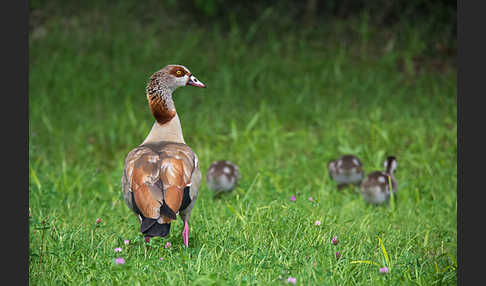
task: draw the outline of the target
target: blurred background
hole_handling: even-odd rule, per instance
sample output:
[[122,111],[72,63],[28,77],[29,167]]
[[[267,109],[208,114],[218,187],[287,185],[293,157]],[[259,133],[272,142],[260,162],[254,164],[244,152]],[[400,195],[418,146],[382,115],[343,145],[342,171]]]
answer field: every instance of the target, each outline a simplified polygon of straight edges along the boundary
[[[121,137],[111,139],[105,138],[113,128],[131,129],[137,138],[143,138],[151,123],[151,115],[146,108],[144,89],[150,75],[168,63],[184,64],[210,88],[203,91],[180,90],[176,102],[179,113],[183,113],[189,122],[194,120],[211,127],[213,138],[227,138],[226,134],[247,126],[260,108],[291,129],[299,122],[308,126],[321,127],[329,121],[321,117],[326,113],[334,120],[332,112],[340,116],[343,123],[352,118],[345,115],[352,110],[354,119],[374,116],[382,121],[387,114],[400,114],[394,109],[405,107],[400,103],[415,104],[410,110],[413,115],[415,107],[422,116],[434,109],[421,110],[419,102],[436,109],[447,100],[451,113],[455,115],[456,57],[457,40],[456,1],[410,1],[225,1],[221,0],[143,1],[43,1],[30,1],[30,44],[29,63],[31,136],[33,125],[44,123],[36,129],[38,133],[47,128],[53,132],[83,127],[93,130],[81,133],[113,159],[114,150],[127,147]],[[95,126],[85,127],[76,124],[88,120],[112,120],[110,130],[101,131]],[[192,124],[185,124],[189,134],[195,134]],[[227,106],[226,112],[218,109]]]
[[[365,268],[346,263],[353,259],[382,259],[381,252],[373,251],[377,234],[384,234],[388,251],[393,254],[396,270],[387,284],[453,284],[456,276],[457,103],[457,44],[456,1],[420,0],[260,1],[197,0],[137,1],[29,1],[29,148],[30,278],[38,284],[78,283],[88,278],[106,284],[147,282],[139,271],[110,273],[104,266],[111,261],[116,244],[138,236],[137,221],[122,201],[120,181],[125,155],[144,140],[154,121],[144,92],[149,77],[167,64],[183,64],[208,87],[204,90],[185,86],[173,94],[186,141],[198,154],[204,176],[211,162],[224,159],[238,164],[242,177],[239,187],[223,200],[215,201],[203,183],[198,203],[192,214],[193,247],[186,256],[174,255],[164,274],[176,284],[186,284],[204,273],[223,273],[230,283],[272,283],[279,278],[260,269],[260,264],[244,264],[259,257],[260,249],[273,249],[264,264],[282,271],[301,269],[297,277],[310,283],[347,285],[360,279],[374,285],[381,278],[369,275]],[[366,173],[382,169],[387,154],[398,157],[397,178],[401,197],[396,208],[366,208],[358,193],[337,192],[327,173],[327,162],[345,153],[355,154],[362,160]],[[347,234],[339,246],[345,247],[341,266],[334,264],[334,250],[323,235],[314,237],[314,220],[320,219],[325,233]],[[198,267],[178,275],[178,265],[195,262],[202,245],[207,246]],[[158,271],[143,260],[148,254],[137,248],[127,262],[138,259],[152,271]],[[40,234],[47,216],[53,229],[43,238]],[[213,251],[239,248],[233,253],[242,257],[223,256]],[[281,241],[269,248],[264,241],[275,234]],[[103,220],[102,228],[96,232],[90,228],[98,217]],[[296,195],[298,208],[287,207],[291,195]],[[174,231],[173,247],[180,247],[178,231]],[[307,234],[296,238],[288,227]],[[316,271],[304,254],[320,265]],[[281,253],[282,249],[291,249],[301,253]],[[304,204],[308,197],[314,197],[313,203]],[[315,254],[314,247],[326,250]]]
[[[369,1],[354,0],[334,1],[322,1],[316,0],[294,1],[290,0],[276,1],[268,0],[250,1],[200,0],[187,0],[147,1],[142,4],[136,1],[69,1],[30,1],[30,30],[34,39],[45,35],[48,21],[61,16],[66,22],[63,28],[75,30],[82,28],[78,26],[88,19],[101,21],[96,23],[99,29],[109,29],[129,23],[149,32],[158,28],[160,33],[166,29],[175,30],[182,34],[193,29],[200,30],[226,37],[238,35],[241,41],[249,45],[265,40],[284,38],[289,34],[296,34],[304,41],[312,40],[319,43],[337,43],[364,46],[370,45],[374,47],[372,54],[376,56],[381,52],[390,52],[402,47],[408,42],[413,50],[410,57],[419,62],[433,58],[436,65],[441,65],[438,60],[447,57],[454,58],[457,46],[456,1],[439,0],[387,1],[383,0]],[[404,55],[402,61],[410,60]]]

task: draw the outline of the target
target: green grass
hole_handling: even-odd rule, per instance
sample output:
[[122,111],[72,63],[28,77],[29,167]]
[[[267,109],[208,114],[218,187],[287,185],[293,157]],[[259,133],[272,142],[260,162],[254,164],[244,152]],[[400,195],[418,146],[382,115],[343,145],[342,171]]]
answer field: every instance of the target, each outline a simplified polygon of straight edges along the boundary
[[[430,69],[414,73],[412,57],[424,50],[423,35],[411,28],[404,30],[392,45],[372,40],[381,33],[367,26],[342,23],[320,32],[321,38],[295,31],[278,33],[262,26],[253,26],[253,35],[233,27],[225,34],[206,27],[181,27],[169,21],[144,22],[131,16],[121,17],[115,9],[107,14],[87,13],[71,18],[54,16],[42,24],[45,33],[34,30],[30,43],[29,106],[29,210],[29,280],[32,285],[148,285],[155,282],[171,285],[284,285],[288,277],[296,277],[299,285],[456,285],[457,251],[457,177],[456,71],[454,67],[442,72]],[[232,194],[215,201],[203,182],[191,219],[190,247],[185,250],[180,234],[182,223],[176,220],[168,239],[153,239],[148,247],[143,241],[137,220],[122,200],[120,181],[125,155],[143,141],[153,122],[144,93],[146,82],[151,74],[169,63],[185,64],[208,88],[180,88],[174,96],[186,140],[199,156],[203,177],[212,160],[225,159],[238,163],[242,174],[240,185]],[[367,173],[382,168],[386,155],[397,155],[399,192],[394,203],[386,207],[370,207],[352,189],[339,193],[327,174],[327,162],[344,153],[352,153],[360,157]],[[346,30],[355,30],[356,39],[342,40]],[[126,259],[126,265],[115,265],[113,261],[118,255]],[[396,64],[404,59],[407,73],[400,71]],[[385,265],[391,271],[384,276],[377,270]],[[336,246],[329,241],[336,235],[340,240]],[[165,240],[172,241],[172,248],[164,249]],[[123,247],[121,254],[113,252],[114,247]],[[123,245],[123,239],[130,239],[130,246]],[[343,256],[338,260],[334,257],[337,250]],[[296,195],[298,201],[290,202],[291,195]],[[94,224],[97,217],[102,219],[101,225]]]

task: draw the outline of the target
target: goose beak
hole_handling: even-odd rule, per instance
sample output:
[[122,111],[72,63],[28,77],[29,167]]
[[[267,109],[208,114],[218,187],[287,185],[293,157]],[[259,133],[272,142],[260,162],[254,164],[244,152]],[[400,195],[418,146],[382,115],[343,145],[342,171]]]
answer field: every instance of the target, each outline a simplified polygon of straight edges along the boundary
[[191,74],[189,77],[187,82],[186,85],[191,85],[197,87],[205,88],[206,86],[193,75]]

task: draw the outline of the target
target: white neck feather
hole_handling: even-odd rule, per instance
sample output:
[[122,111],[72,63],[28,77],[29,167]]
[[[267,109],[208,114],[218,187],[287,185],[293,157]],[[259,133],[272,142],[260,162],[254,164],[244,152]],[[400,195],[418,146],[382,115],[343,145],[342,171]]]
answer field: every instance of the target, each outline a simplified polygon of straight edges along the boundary
[[163,141],[175,142],[180,143],[185,143],[179,118],[177,113],[170,121],[164,124],[161,124],[155,121],[152,128],[150,132],[143,142],[142,144]]

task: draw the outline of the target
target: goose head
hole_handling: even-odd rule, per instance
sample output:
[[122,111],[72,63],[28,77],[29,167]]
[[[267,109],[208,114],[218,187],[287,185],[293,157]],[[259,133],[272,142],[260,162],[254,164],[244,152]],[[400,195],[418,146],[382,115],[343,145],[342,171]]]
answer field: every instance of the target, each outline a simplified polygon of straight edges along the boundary
[[397,160],[395,156],[389,156],[384,162],[384,168],[386,173],[390,175],[391,175],[396,171],[397,165]]
[[205,84],[198,80],[185,66],[179,65],[168,65],[156,72],[151,76],[147,86],[147,93],[152,95],[162,93],[167,91],[167,90],[171,92],[180,87],[189,85],[197,87],[206,88]]

